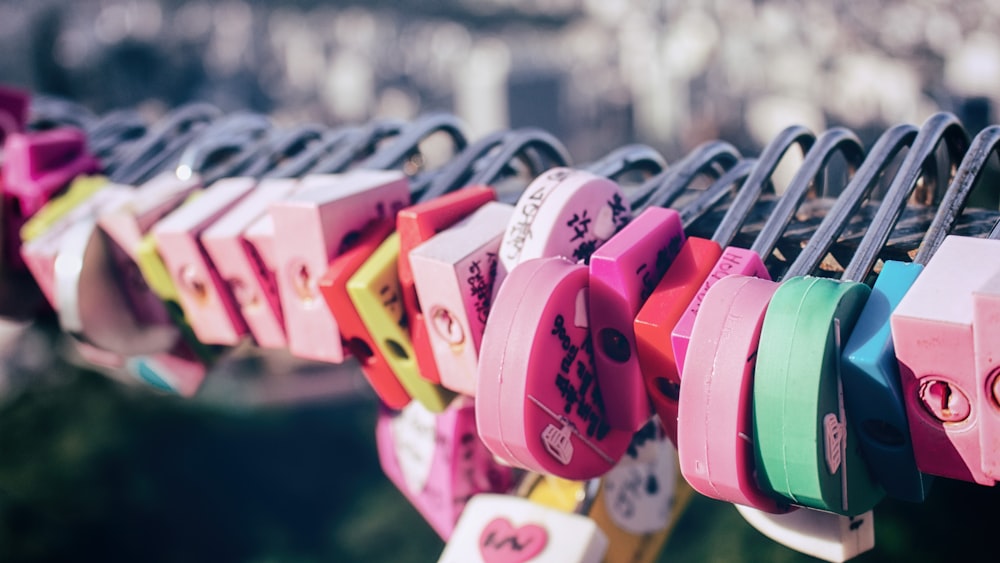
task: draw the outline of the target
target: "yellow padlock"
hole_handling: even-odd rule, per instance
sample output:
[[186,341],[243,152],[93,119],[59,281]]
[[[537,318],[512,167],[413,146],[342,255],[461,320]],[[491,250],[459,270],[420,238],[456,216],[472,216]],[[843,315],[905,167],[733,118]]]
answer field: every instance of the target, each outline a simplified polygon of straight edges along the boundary
[[407,327],[407,320],[402,300],[397,267],[400,245],[399,233],[392,233],[376,250],[347,283],[348,294],[373,340],[365,344],[378,348],[406,391],[429,410],[436,413],[442,412],[453,398],[454,394],[421,378]]

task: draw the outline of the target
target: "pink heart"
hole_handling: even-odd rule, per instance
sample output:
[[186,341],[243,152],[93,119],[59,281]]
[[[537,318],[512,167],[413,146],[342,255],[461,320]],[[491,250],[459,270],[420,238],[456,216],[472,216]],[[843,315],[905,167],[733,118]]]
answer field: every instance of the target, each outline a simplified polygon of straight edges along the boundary
[[480,537],[479,548],[485,563],[521,563],[531,560],[544,549],[548,539],[546,529],[538,525],[528,524],[515,529],[508,519],[500,517],[491,521],[484,529]]

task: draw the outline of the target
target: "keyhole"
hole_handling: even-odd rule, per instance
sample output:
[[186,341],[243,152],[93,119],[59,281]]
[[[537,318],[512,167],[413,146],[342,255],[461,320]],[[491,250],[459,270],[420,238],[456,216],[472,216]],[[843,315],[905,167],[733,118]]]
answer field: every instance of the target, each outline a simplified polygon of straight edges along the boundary
[[661,395],[672,401],[678,401],[679,397],[679,384],[674,383],[663,377],[658,377],[656,380],[656,386]]
[[448,310],[442,307],[435,307],[431,314],[432,324],[438,336],[453,346],[460,344],[464,341],[464,332],[461,325],[452,313]]
[[296,293],[301,300],[307,302],[311,302],[314,298],[311,286],[311,275],[307,264],[301,264],[297,267],[294,267],[291,273],[292,283]]
[[612,328],[604,328],[600,332],[601,349],[609,358],[618,363],[625,363],[631,358],[631,346],[624,334],[617,330]]
[[933,379],[922,383],[919,389],[919,395],[925,409],[932,416],[941,422],[950,423],[955,423],[963,421],[971,414],[971,405],[965,394],[956,386],[946,381]]
[[182,268],[179,277],[182,283],[182,287],[198,301],[203,302],[207,300],[208,296],[208,291],[206,283],[201,279],[196,270],[192,265],[187,265]]

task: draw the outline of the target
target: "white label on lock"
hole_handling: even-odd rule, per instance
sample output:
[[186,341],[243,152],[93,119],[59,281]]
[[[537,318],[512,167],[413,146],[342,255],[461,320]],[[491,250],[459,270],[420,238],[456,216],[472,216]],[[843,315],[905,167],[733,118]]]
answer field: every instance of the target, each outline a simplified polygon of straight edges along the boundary
[[875,543],[874,524],[874,515],[872,511],[853,517],[844,516],[803,508],[784,514],[770,514],[746,506],[736,505],[737,509],[748,523],[766,536],[789,548],[814,557],[835,563],[843,562],[872,549]]
[[628,532],[637,535],[654,533],[665,528],[668,524],[675,500],[677,477],[676,453],[671,443],[660,435],[657,439],[648,440],[638,446],[635,458],[628,454],[605,475],[603,486],[604,504],[615,525]]
[[478,494],[469,501],[438,563],[595,563],[603,561],[608,548],[608,538],[590,518],[575,514],[570,514],[534,503],[526,499],[506,495]]
[[427,484],[435,456],[436,438],[436,416],[416,401],[411,401],[391,422],[392,435],[397,459],[405,484],[411,492],[420,493]]

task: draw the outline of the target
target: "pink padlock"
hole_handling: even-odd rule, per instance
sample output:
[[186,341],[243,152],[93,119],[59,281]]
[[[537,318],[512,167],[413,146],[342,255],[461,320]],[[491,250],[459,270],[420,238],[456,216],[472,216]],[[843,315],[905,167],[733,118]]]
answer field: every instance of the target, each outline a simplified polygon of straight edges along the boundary
[[258,182],[252,178],[227,178],[217,182],[194,199],[172,212],[155,225],[152,230],[158,251],[176,286],[186,317],[199,341],[206,344],[234,344],[247,330],[229,289],[211,263],[200,241],[200,234],[249,194]]
[[[220,276],[228,286],[237,303],[242,317],[258,345],[265,348],[284,348],[287,344],[284,321],[273,268],[264,263],[254,244],[247,239],[246,232],[254,224],[262,221],[270,204],[280,200],[293,193],[299,183],[296,179],[263,179],[254,191],[206,230],[201,237],[201,241]],[[233,339],[225,344],[235,344],[239,339]],[[264,225],[273,227],[273,221],[268,221]]]
[[576,480],[593,478],[605,474],[622,457],[631,440],[632,432],[613,429],[606,420],[603,399],[596,380],[588,315],[587,287],[589,282],[588,267],[560,258],[542,258],[520,263],[510,274],[498,293],[483,337],[476,391],[477,422],[480,436],[493,453],[508,463],[534,471]]
[[413,401],[400,412],[392,412],[385,409],[380,413],[376,428],[376,438],[380,463],[385,473],[443,539],[449,538],[468,500],[474,495],[481,493],[505,493],[514,485],[512,468],[497,464],[476,434],[473,400],[460,398],[451,404],[445,412],[438,414],[430,413],[417,401]]
[[56,260],[64,237],[79,220],[95,216],[105,206],[112,206],[129,198],[131,194],[127,186],[109,185],[75,207],[54,223],[43,233],[20,248],[20,255],[24,263],[36,281],[43,294],[54,309],[58,310],[58,301],[55,276]]
[[294,354],[304,358],[339,363],[345,356],[336,320],[329,311],[316,284],[332,259],[338,255],[347,242],[373,220],[392,217],[409,202],[409,181],[402,172],[392,171],[358,170],[346,174],[306,176],[302,181],[302,189],[286,199],[272,204],[270,208],[275,233],[274,248],[275,268],[282,308],[285,319],[289,350]]
[[2,177],[4,221],[5,253],[10,266],[22,270],[24,265],[20,258],[20,229],[28,219],[44,206],[46,202],[78,175],[100,171],[100,163],[86,151],[86,136],[81,130],[70,128],[59,128],[41,132],[8,134],[4,143],[4,162],[0,173]]
[[[922,472],[989,485],[994,485],[994,478],[983,471],[983,458],[993,452],[983,452],[980,439],[982,414],[980,396],[988,391],[980,386],[982,377],[977,378],[973,323],[975,312],[973,294],[1000,271],[1000,245],[996,241],[948,235],[894,311],[891,318],[892,335],[900,370],[900,376],[917,466]],[[947,292],[948,299],[941,299],[942,292]]]
[[468,395],[474,395],[477,369],[482,336],[491,306],[500,242],[513,211],[513,206],[490,201],[456,225],[439,233],[411,251],[409,258],[416,290],[425,313],[423,317],[442,385],[448,389]]

